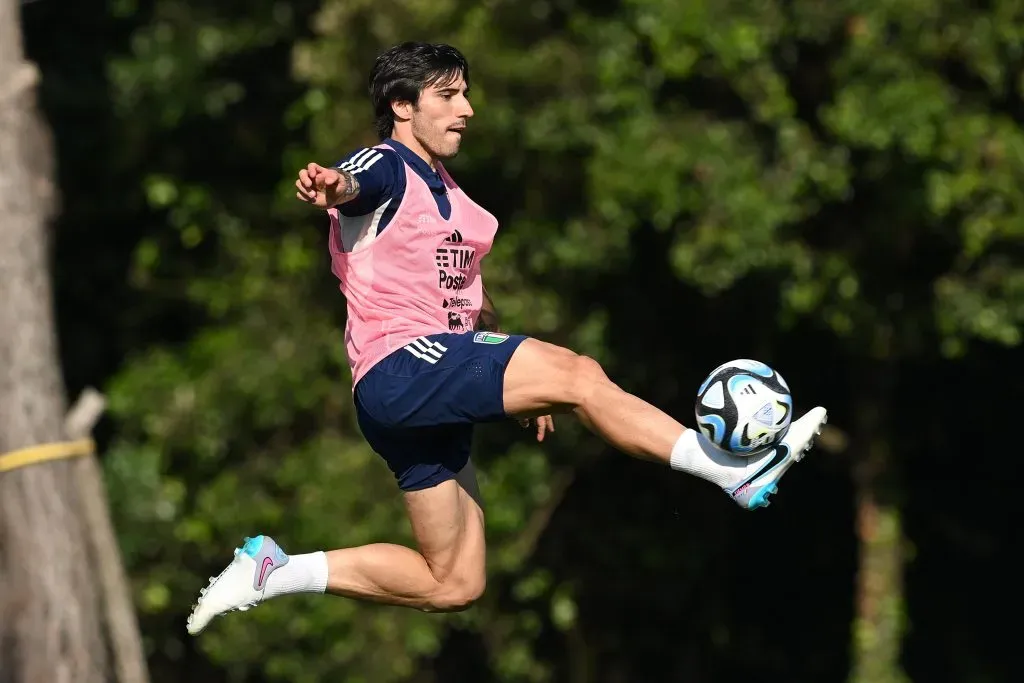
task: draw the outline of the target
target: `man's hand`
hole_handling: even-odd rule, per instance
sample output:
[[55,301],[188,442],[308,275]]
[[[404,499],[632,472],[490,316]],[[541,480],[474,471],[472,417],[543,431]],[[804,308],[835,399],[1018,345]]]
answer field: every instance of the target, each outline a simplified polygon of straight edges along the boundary
[[295,184],[297,189],[296,198],[320,208],[329,208],[353,199],[358,194],[359,188],[358,182],[351,173],[331,168],[326,168],[311,162],[307,167],[299,171],[297,180]]
[[[538,442],[543,442],[546,432],[554,432],[555,429],[552,415],[544,415],[533,420],[536,427],[536,437]],[[525,429],[530,427],[531,418],[524,418],[519,420],[519,424]]]

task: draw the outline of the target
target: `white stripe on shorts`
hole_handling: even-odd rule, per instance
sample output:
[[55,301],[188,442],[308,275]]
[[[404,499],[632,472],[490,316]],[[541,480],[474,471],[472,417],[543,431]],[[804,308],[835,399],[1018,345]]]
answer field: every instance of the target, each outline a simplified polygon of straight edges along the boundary
[[411,342],[403,348],[408,351],[414,356],[431,364],[435,364],[442,357],[443,353],[447,351],[447,347],[435,342],[430,341],[424,337],[420,337]]

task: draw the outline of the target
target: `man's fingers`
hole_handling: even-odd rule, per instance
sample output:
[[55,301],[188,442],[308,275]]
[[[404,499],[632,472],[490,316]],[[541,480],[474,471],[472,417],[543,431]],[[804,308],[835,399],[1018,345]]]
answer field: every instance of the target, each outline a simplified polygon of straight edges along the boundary
[[298,199],[308,203],[316,203],[317,193],[315,190],[306,188],[301,180],[297,180],[295,184],[297,189],[296,195]]
[[341,179],[341,175],[336,171],[325,169],[316,176],[316,186],[318,189],[330,192],[335,190],[338,184]]
[[299,170],[296,184],[296,197],[305,202],[316,205],[322,205],[323,192],[330,193],[335,192],[341,177],[340,173],[332,168],[326,168],[318,164],[310,162],[305,168]]
[[532,423],[535,428],[537,441],[543,441],[546,433],[555,431],[553,417],[549,415],[545,415],[534,419],[526,418],[517,418],[516,421],[524,429],[529,428]]
[[536,422],[537,432],[537,441],[543,441],[547,432],[554,432],[554,424],[552,416],[548,415],[537,418]]

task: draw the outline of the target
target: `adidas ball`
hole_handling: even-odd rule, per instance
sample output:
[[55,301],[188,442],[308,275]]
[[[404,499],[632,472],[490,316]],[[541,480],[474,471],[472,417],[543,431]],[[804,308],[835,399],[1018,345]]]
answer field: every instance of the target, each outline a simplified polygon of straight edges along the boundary
[[756,360],[738,359],[721,365],[713,370],[699,387],[695,412],[698,427],[701,433],[719,448],[737,455],[747,456],[759,453],[771,447],[785,436],[791,423],[793,403],[789,387],[783,378],[769,366]]

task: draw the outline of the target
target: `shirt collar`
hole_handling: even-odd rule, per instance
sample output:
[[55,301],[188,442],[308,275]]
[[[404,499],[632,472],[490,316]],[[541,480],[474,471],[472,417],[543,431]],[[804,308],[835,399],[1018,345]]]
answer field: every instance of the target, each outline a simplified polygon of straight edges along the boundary
[[430,167],[428,163],[403,144],[389,137],[382,142],[392,147],[406,163],[410,165],[413,169],[427,184],[432,191],[439,192],[444,191],[445,187],[444,182],[439,173]]

